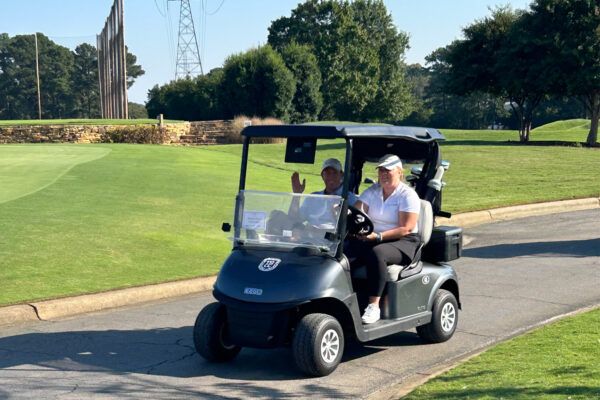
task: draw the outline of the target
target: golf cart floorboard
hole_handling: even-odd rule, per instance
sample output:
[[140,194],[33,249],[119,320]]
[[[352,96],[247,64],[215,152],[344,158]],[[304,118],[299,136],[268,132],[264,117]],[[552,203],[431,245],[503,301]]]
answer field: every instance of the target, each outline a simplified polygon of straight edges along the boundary
[[364,342],[368,341],[417,327],[428,323],[432,320],[432,315],[431,311],[427,311],[406,317],[397,319],[383,319],[371,324],[363,324],[362,327],[363,335],[359,334],[359,339]]

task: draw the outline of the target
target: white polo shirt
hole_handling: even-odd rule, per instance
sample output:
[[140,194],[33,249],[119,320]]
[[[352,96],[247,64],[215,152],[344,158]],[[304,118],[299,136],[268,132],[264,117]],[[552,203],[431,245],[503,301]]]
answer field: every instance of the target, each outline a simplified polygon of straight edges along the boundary
[[[381,232],[393,229],[398,227],[398,212],[420,213],[420,200],[417,194],[414,190],[401,181],[398,186],[390,196],[384,202],[382,188],[379,183],[373,185],[368,188],[360,195],[359,200],[369,207],[368,215],[373,220],[375,232]],[[417,224],[411,233],[417,233],[418,229]]]

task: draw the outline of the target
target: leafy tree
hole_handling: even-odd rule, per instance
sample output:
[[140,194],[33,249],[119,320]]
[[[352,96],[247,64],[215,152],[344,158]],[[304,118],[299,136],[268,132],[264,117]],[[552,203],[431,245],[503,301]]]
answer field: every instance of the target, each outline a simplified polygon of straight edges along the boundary
[[[99,106],[97,63],[97,54],[95,48],[88,44],[80,44],[73,53],[65,47],[56,44],[42,34],[37,33],[38,43],[42,118],[95,117],[99,115]],[[0,118],[9,119],[29,119],[38,117],[37,100],[37,87],[35,67],[35,44],[33,35],[18,35],[11,38],[6,34],[0,34]],[[129,86],[144,72],[139,65],[135,65],[136,57],[128,52],[128,82]]]
[[126,45],[126,64],[127,84],[127,88],[130,88],[134,83],[137,78],[145,74],[145,72],[140,65],[136,64],[138,58],[133,54],[129,52]]
[[600,5],[598,1],[588,0],[535,0],[531,6],[531,14],[529,20],[531,30],[535,32],[537,48],[545,53],[540,54],[539,61],[552,68],[553,78],[551,90],[556,94],[567,94],[578,97],[583,103],[591,118],[591,127],[586,141],[590,146],[598,142],[598,127],[600,116],[600,28]]
[[398,32],[381,0],[358,0],[351,2],[308,0],[298,5],[292,12],[290,17],[283,17],[273,22],[269,29],[268,43],[279,51],[293,42],[310,47],[317,60],[323,81],[321,91],[323,95],[324,105],[321,115],[321,119],[391,120],[399,119],[408,114],[410,106],[408,88],[403,80],[404,72],[402,58],[408,45],[408,35]]
[[293,42],[283,48],[281,52],[282,57],[288,69],[293,73],[295,82],[295,93],[292,102],[292,108],[290,114],[290,122],[295,123],[302,123],[316,120],[323,105],[322,95],[320,91],[321,83],[321,74],[317,64],[316,58],[311,52],[309,47],[305,45],[299,45]]
[[10,39],[7,35],[3,35],[0,51],[0,70],[2,70],[0,77],[0,86],[3,90],[0,97],[4,98],[3,112],[2,117],[9,119],[24,119],[37,118],[37,91],[35,69],[35,54],[34,39],[33,35],[20,35]]
[[[145,105],[149,118],[156,118],[159,114],[168,115],[166,102],[165,99],[165,94],[168,90],[168,85],[158,86],[160,85],[154,85],[148,92],[148,100]],[[173,116],[169,116],[169,118],[176,118]]]
[[261,117],[273,117],[288,120],[295,88],[293,75],[286,67],[280,55],[269,46],[265,45],[256,49],[252,49],[245,53],[231,56],[226,60],[223,69],[223,80],[220,88],[221,100],[225,117],[230,118],[239,113]]
[[223,70],[219,68],[211,70],[207,75],[201,75],[193,79],[184,79],[171,82],[162,86],[155,85],[148,93],[148,101],[145,105],[150,118],[156,118],[160,113],[171,119],[194,120],[209,120],[222,118],[222,113],[219,102],[219,92],[223,77]]
[[128,102],[128,108],[129,118],[132,119],[144,119],[148,118],[148,114],[146,109],[144,105],[132,102]]
[[86,43],[83,43],[76,47],[74,53],[74,66],[72,74],[73,92],[78,111],[78,116],[86,118],[99,118],[100,114],[99,95],[99,87],[97,61],[97,53],[96,48]]
[[224,76],[223,68],[216,68],[211,70],[208,74],[198,76],[196,79],[197,90],[194,99],[194,103],[197,107],[196,120],[209,120],[224,119],[221,101],[220,90]]
[[463,29],[465,39],[455,41],[442,50],[432,55],[431,60],[445,77],[445,91],[459,95],[469,95],[475,93],[484,93],[494,98],[503,97],[508,100],[519,122],[519,132],[521,141],[528,141],[534,111],[547,92],[546,65],[536,63],[536,47],[527,24],[524,11],[513,11],[508,7],[493,9],[491,17],[487,17]]

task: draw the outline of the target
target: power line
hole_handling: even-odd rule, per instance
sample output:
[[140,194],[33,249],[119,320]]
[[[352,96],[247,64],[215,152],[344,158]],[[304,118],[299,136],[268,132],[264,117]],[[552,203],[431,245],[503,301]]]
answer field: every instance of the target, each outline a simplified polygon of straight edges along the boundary
[[210,16],[214,15],[215,14],[220,10],[223,5],[225,1],[226,0],[221,0],[221,3],[220,4],[215,11],[211,12],[210,12],[205,13]]
[[157,10],[161,16],[165,17],[166,16],[165,11],[161,11],[158,5],[157,0],[154,0],[155,5]]

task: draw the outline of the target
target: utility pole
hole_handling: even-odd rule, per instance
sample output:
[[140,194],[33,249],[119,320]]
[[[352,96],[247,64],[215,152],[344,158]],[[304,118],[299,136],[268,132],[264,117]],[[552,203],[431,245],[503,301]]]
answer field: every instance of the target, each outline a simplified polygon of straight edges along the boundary
[[202,66],[200,59],[199,51],[190,4],[190,0],[167,0],[170,1],[180,1],[180,14],[176,66],[175,79],[177,80],[188,76],[193,77],[203,73]]
[[37,86],[38,108],[38,119],[41,120],[41,101],[40,90],[39,69],[39,61],[38,50],[37,33],[34,33],[35,42],[36,62],[36,72]]

